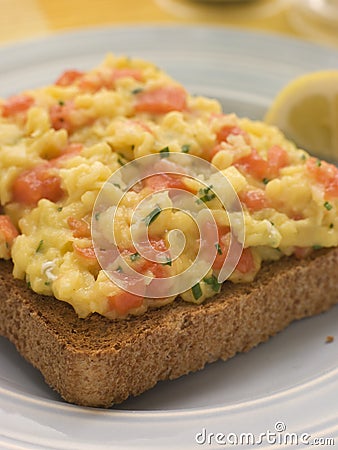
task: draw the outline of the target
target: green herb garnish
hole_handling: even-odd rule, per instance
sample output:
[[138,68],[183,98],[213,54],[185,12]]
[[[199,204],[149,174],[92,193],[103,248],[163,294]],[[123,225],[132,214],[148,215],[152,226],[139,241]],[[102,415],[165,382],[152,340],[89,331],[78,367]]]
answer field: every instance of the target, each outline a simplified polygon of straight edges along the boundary
[[221,247],[219,243],[216,243],[215,246],[217,250],[217,253],[220,255],[224,254],[223,253]]
[[334,228],[334,224],[332,223],[330,223],[329,227],[330,229]]
[[219,292],[219,291],[221,287],[221,283],[218,282],[216,277],[213,274],[211,277],[205,278],[203,280],[206,284],[211,286],[212,290],[215,292]]
[[99,212],[95,213],[95,217],[94,215],[96,221],[98,221],[101,213]]
[[135,253],[130,255],[130,259],[133,263],[134,262],[140,257],[140,254],[137,252]]
[[188,153],[190,149],[190,144],[185,144],[181,146],[181,149],[182,153]]
[[159,152],[161,158],[167,158],[171,155],[169,155],[170,152],[169,147],[164,147],[166,148],[161,149]]
[[202,295],[202,290],[200,284],[201,283],[198,283],[191,288],[192,289],[192,293],[194,297],[195,300],[198,300]]
[[267,178],[263,178],[262,182],[264,183],[262,184],[266,184],[265,185],[269,183],[270,180]]
[[321,160],[319,159],[317,159],[316,162],[317,167],[320,167],[322,164]]
[[137,94],[143,91],[144,89],[141,87],[139,87],[134,89],[130,92],[133,94]]
[[202,202],[206,203],[206,202],[210,201],[216,197],[215,193],[213,192],[211,192],[211,190],[213,186],[211,185],[206,188],[203,188],[198,191],[198,194],[202,196],[197,200],[198,205],[199,204]]
[[63,208],[64,207],[58,207],[57,210],[59,212],[61,212]]
[[314,250],[319,250],[323,248],[323,246],[319,245],[313,245],[312,248]]
[[162,211],[161,207],[160,206],[156,206],[154,210],[149,213],[143,220],[148,227],[159,215]]
[[326,201],[323,206],[329,211],[333,208],[332,204],[327,201]]
[[42,240],[41,239],[36,249],[36,253],[40,252],[42,248],[44,241]]
[[117,160],[118,163],[122,166],[124,166],[126,164],[127,160],[126,158],[122,153],[118,152],[117,153],[118,157],[119,156]]
[[160,263],[164,266],[169,265],[167,266],[172,266],[172,261],[170,257],[166,256],[166,262]]

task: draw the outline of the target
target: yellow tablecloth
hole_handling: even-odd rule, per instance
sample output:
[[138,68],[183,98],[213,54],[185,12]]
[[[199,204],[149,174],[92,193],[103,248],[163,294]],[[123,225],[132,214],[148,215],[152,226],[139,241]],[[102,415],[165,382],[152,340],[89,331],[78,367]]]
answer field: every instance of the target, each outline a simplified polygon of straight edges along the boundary
[[227,4],[219,2],[203,2],[191,0],[1,0],[0,29],[0,44],[7,43],[28,38],[45,36],[53,32],[90,27],[117,25],[125,25],[146,23],[153,24],[183,24],[236,26],[248,29],[264,30],[274,33],[285,34],[322,42],[338,47],[338,33],[328,33],[325,27],[318,31],[300,29],[294,24],[291,4],[292,0],[253,0],[237,4]]

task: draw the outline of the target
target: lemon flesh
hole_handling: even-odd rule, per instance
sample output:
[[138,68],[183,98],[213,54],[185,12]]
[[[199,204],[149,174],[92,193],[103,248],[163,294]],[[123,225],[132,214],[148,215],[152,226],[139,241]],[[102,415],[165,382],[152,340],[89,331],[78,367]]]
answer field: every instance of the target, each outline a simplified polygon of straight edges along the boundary
[[295,142],[299,146],[319,157],[334,161],[338,161],[338,70],[323,71],[315,72],[298,77],[283,88],[274,100],[265,117],[265,121],[271,125],[276,125],[287,137]]

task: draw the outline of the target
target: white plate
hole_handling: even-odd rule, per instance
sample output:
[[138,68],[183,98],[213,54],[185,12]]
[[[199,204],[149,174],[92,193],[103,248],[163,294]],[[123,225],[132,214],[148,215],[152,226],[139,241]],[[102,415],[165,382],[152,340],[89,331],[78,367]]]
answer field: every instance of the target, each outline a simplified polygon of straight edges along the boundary
[[[237,356],[230,361],[211,364],[205,370],[171,382],[161,382],[154,389],[111,410],[82,408],[66,404],[45,385],[40,374],[23,360],[4,338],[0,338],[0,449],[82,449],[164,449],[221,448],[224,438],[216,433],[230,434],[228,448],[240,433],[251,433],[259,440],[259,433],[268,433],[261,444],[237,446],[232,448],[271,448],[272,440],[282,444],[288,433],[295,433],[292,439],[313,444],[315,438],[338,440],[338,331],[338,306],[328,313],[296,323],[266,343],[246,354]],[[336,51],[289,39],[268,35],[246,33],[218,28],[160,27],[123,28],[99,29],[54,36],[41,40],[22,43],[0,49],[0,96],[7,96],[23,89],[51,82],[66,68],[86,69],[101,61],[106,52],[142,57],[156,63],[187,86],[191,92],[219,97],[226,111],[261,119],[268,104],[279,89],[289,80],[307,71],[329,68],[338,68],[338,55]],[[203,445],[202,429],[215,434]],[[327,335],[336,336],[335,342],[329,344],[324,343]],[[330,448],[328,442],[321,448]],[[282,448],[295,448],[290,444]]]

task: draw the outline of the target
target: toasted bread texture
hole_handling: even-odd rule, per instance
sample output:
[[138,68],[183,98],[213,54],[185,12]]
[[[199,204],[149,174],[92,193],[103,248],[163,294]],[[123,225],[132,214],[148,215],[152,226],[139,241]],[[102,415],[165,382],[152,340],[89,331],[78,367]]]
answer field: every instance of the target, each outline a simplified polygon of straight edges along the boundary
[[323,312],[338,302],[338,248],[316,251],[311,257],[301,260],[286,258],[263,267],[255,281],[249,284],[233,284],[226,281],[220,294],[200,305],[189,304],[179,301],[157,310],[150,311],[142,316],[120,321],[112,321],[96,314],[80,320],[69,305],[56,299],[35,294],[24,283],[13,278],[11,262],[0,262],[0,334],[12,341],[23,356],[41,371],[47,383],[61,394],[66,401],[80,405],[100,407],[107,407],[150,389],[160,380],[174,379],[190,372],[202,369],[206,364],[221,358],[225,360],[240,352],[247,351],[283,329],[294,320]]

